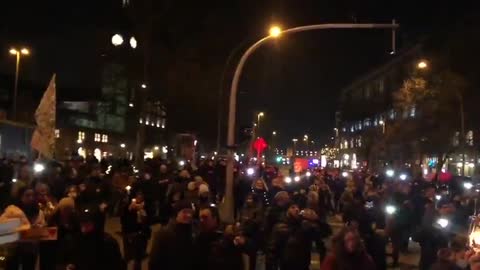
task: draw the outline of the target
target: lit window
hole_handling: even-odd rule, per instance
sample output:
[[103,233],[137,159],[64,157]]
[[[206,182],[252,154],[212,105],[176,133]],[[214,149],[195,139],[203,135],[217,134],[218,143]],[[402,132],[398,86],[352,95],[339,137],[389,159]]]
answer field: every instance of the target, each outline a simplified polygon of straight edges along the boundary
[[460,134],[459,132],[455,132],[455,134],[453,138],[453,143],[452,141],[453,146],[458,146],[459,144],[459,140]]
[[390,110],[389,114],[389,118],[392,120],[394,120],[396,116],[395,110],[393,109],[391,110]]
[[357,140],[357,143],[358,147],[362,147],[362,138],[360,135]]
[[346,127],[343,127],[342,130],[344,132],[346,132]]
[[101,140],[103,143],[107,143],[108,141],[108,135],[104,134],[103,133]]
[[122,3],[123,7],[127,7],[130,3],[130,0],[122,0]]
[[77,140],[80,141],[86,140],[85,139],[85,132],[79,131],[78,134]]
[[141,124],[143,124],[143,119],[141,117],[139,120],[140,125]]
[[345,139],[343,145],[344,143],[344,148],[347,149],[348,149],[348,141],[346,140]]
[[159,119],[157,119],[156,126],[159,127],[160,127],[161,123],[161,120]]
[[411,107],[410,110],[409,116],[412,118],[414,118],[416,114],[416,109],[415,105]]
[[466,137],[466,144],[470,146],[473,146],[473,131],[471,130],[467,132]]
[[354,143],[354,139],[352,139],[354,138],[350,139],[350,148],[354,148],[355,147]]
[[55,138],[60,138],[60,130],[59,129],[55,129]]
[[96,142],[100,142],[101,138],[101,135],[99,133],[95,133],[94,136],[94,141]]
[[354,132],[355,131],[355,127],[353,124],[350,129],[350,132]]
[[370,118],[368,118],[364,120],[364,126],[367,127],[371,126],[371,122]]

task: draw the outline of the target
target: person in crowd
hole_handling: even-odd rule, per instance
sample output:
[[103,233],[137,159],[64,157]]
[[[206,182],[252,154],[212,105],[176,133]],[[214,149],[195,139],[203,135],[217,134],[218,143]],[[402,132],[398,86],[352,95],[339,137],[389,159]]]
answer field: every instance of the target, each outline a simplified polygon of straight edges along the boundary
[[[0,221],[14,218],[18,218],[21,223],[20,227],[17,229],[20,231],[26,231],[33,227],[44,227],[46,223],[44,215],[37,203],[34,190],[28,187],[23,187],[18,190],[16,202],[5,209],[4,213],[0,217]],[[34,270],[37,258],[38,250],[38,245],[33,242],[18,242],[14,248],[14,254],[7,259],[7,270],[14,270],[19,269],[30,270]]]
[[143,193],[139,190],[137,190],[134,197],[129,205],[126,206],[122,213],[121,220],[125,258],[127,262],[133,259],[133,270],[141,270],[142,262],[146,255],[147,243],[151,236],[150,217],[146,211],[147,207],[144,205],[148,203],[145,201]]
[[239,222],[241,226],[244,236],[248,238],[251,243],[251,248],[249,254],[249,269],[255,270],[256,266],[257,257],[257,253],[260,248],[263,247],[263,241],[261,232],[261,228],[264,215],[264,210],[256,201],[255,203],[256,197],[250,194],[246,197],[244,206],[241,210],[239,216]]
[[268,188],[264,180],[260,178],[252,182],[251,193],[255,198],[256,196],[256,202],[260,204],[259,207],[266,209],[270,204],[270,202],[268,194]]
[[198,173],[206,182],[211,189],[212,197],[216,197],[217,176],[216,173],[215,168],[214,161],[209,159],[199,168]]
[[419,268],[421,270],[428,270],[436,260],[438,251],[442,248],[447,248],[449,241],[449,233],[447,228],[442,228],[438,223],[438,219],[451,210],[448,207],[443,210],[441,206],[438,211],[435,208],[434,202],[426,204],[426,208],[421,225],[414,234],[413,239],[421,245]]
[[43,213],[47,222],[48,223],[55,210],[57,204],[55,199],[51,196],[49,187],[46,183],[38,182],[35,186],[36,201],[38,202],[39,206]]
[[102,176],[100,166],[97,164],[93,164],[90,173],[86,180],[81,184],[79,186],[80,193],[77,199],[77,207],[85,209],[97,208],[100,212],[102,214],[97,216],[99,224],[97,229],[104,228],[105,221],[107,209],[111,199],[112,190],[111,186],[108,182],[104,180]]
[[270,207],[268,207],[265,213],[263,229],[264,235],[267,239],[269,238],[274,226],[283,219],[287,210],[288,206],[291,201],[289,194],[285,191],[283,191],[278,193],[274,198],[273,203]]
[[191,181],[191,177],[190,173],[186,170],[181,170],[178,175],[175,179],[169,186],[167,192],[167,199],[170,203],[172,200],[173,195],[176,194],[181,193],[183,198],[184,194],[187,189],[188,185]]
[[32,184],[33,180],[33,175],[31,170],[31,166],[28,164],[22,164],[18,169],[16,175],[9,175],[9,177],[8,182],[12,181],[12,177],[13,178],[17,180],[12,184],[11,190],[11,194],[12,198],[16,198],[18,193],[19,189],[30,186]]
[[168,186],[171,180],[171,175],[168,171],[168,168],[166,164],[161,164],[159,167],[158,175],[155,176],[155,180],[154,193],[155,193],[153,205],[155,210],[154,217],[156,222],[165,222],[168,220],[168,216],[164,214],[167,212],[167,204],[166,197]]
[[367,269],[376,269],[372,259],[367,253],[357,229],[350,227],[346,227],[339,232],[332,240],[332,250],[322,263],[321,268],[323,270],[338,270],[340,269],[344,270]]
[[0,210],[4,210],[4,209],[11,201],[13,193],[12,190],[12,186],[16,183],[13,183],[14,174],[14,170],[12,166],[5,160],[0,160]]
[[175,213],[173,218],[167,226],[163,228],[153,236],[152,244],[152,248],[149,260],[149,270],[188,270],[195,269],[196,262],[190,258],[195,257],[195,252],[193,242],[192,222],[194,213],[190,203],[185,201],[179,201],[174,204]]
[[284,176],[278,176],[274,178],[273,178],[271,183],[271,187],[268,192],[269,194],[269,200],[272,201],[278,192],[286,190],[285,189],[285,183],[283,177]]
[[155,187],[155,183],[153,179],[152,178],[152,172],[150,168],[145,168],[144,172],[141,175],[134,183],[132,186],[131,193],[134,194],[138,193],[140,191],[143,195],[144,202],[146,202],[146,206],[148,206],[143,210],[147,211],[147,212],[150,217],[153,216],[154,212],[153,203],[155,199],[154,197],[155,195],[154,189]]
[[57,241],[49,241],[47,245],[41,246],[40,257],[40,265],[41,269],[66,269],[69,263],[69,258],[72,258],[75,249],[76,241],[80,236],[80,222],[76,211],[74,198],[66,197],[60,200],[48,224],[51,227],[57,227]]
[[285,219],[281,222],[275,225],[271,238],[267,246],[267,270],[271,270],[279,268],[282,270],[308,270],[310,266],[311,256],[311,247],[314,239],[318,239],[320,232],[320,228],[317,223],[318,217],[312,209],[306,209],[301,212],[298,204],[291,204],[288,208]]
[[118,242],[110,235],[104,232],[103,227],[99,227],[98,218],[104,214],[96,207],[80,209],[79,216],[80,230],[81,232],[79,236],[75,241],[74,251],[69,259],[67,259],[67,269],[82,270],[88,270],[113,269],[126,270],[126,265],[121,254]]
[[218,211],[216,207],[207,207],[201,209],[199,215],[199,232],[194,241],[194,246],[196,257],[196,264],[195,269],[204,270],[220,270],[224,269],[239,270],[243,270],[242,249],[246,242],[245,237],[240,235],[236,235],[235,231],[233,228],[225,230],[225,233],[221,231],[219,226],[220,224]]

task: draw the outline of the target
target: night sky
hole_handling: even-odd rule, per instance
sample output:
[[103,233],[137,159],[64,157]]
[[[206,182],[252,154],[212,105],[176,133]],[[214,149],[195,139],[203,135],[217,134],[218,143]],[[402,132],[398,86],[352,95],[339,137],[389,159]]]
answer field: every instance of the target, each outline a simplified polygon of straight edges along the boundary
[[[188,1],[184,0],[166,1],[154,0],[155,7],[152,11],[153,21],[149,81],[154,95],[162,97],[168,105],[169,123],[172,132],[194,132],[204,141],[212,145],[215,141],[218,94],[222,75],[226,69],[226,90],[231,79],[232,64],[225,66],[228,55],[238,47],[238,51],[265,34],[273,22],[285,28],[309,24],[336,22],[389,23],[394,17],[401,26],[397,38],[400,49],[460,18],[474,9],[465,1],[457,1],[454,5],[444,6],[438,1],[378,1],[340,0],[332,1],[296,0],[255,1],[251,0]],[[263,124],[265,131],[277,130],[281,139],[286,142],[307,132],[314,139],[323,142],[331,134],[339,91],[353,80],[389,58],[391,33],[385,30],[336,30],[295,34],[265,45],[257,51],[247,64],[240,86],[238,127],[253,122],[256,111],[264,111],[266,115]],[[22,78],[44,86],[53,70],[58,73],[59,88],[85,88],[85,96],[94,96],[98,91],[101,57],[109,47],[97,32],[122,27],[122,19],[117,16],[121,0],[51,1],[18,1],[2,4],[0,11],[0,74],[12,75],[14,65],[13,58],[8,55],[8,48],[13,43],[27,44],[33,48],[33,55],[23,63]],[[234,63],[239,57],[238,53],[233,55]]]

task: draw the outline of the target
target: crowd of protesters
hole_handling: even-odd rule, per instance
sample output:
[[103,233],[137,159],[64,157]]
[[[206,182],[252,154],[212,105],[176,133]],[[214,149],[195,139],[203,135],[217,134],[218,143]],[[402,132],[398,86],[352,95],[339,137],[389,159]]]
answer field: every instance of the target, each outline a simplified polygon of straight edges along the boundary
[[[0,166],[0,206],[2,210],[0,221],[16,218],[21,220],[21,231],[42,227],[58,227],[58,236],[56,241],[18,241],[3,246],[5,269],[33,270],[38,265],[41,270],[56,269],[80,270],[109,269],[127,269],[127,264],[132,264],[135,270],[142,269],[142,262],[147,261],[149,270],[221,269],[238,270],[259,268],[269,270],[303,270],[310,269],[312,251],[319,254],[322,270],[373,269],[386,269],[389,255],[394,267],[398,266],[400,253],[408,253],[410,241],[418,242],[421,248],[419,269],[480,269],[480,259],[469,248],[468,238],[470,218],[476,211],[476,190],[464,190],[454,181],[442,186],[435,182],[426,182],[421,175],[402,179],[360,172],[344,172],[315,169],[291,175],[281,175],[277,168],[257,166],[247,173],[247,168],[237,167],[235,180],[235,221],[227,223],[221,220],[220,211],[225,191],[225,161],[203,160],[197,165],[157,159],[147,160],[140,172],[126,160],[98,160],[78,157],[62,164],[50,162],[40,169],[24,160],[2,160]],[[106,218],[119,215],[122,229],[122,250],[117,240],[105,232]],[[332,219],[344,224],[334,235],[330,224]],[[161,224],[161,230],[152,233],[152,224]],[[149,241],[152,249],[147,253]]]

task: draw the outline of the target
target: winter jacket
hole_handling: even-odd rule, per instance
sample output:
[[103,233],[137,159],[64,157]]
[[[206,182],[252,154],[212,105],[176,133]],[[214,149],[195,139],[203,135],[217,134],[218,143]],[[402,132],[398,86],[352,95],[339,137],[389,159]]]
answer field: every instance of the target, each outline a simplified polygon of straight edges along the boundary
[[195,269],[198,270],[244,270],[243,265],[242,254],[240,248],[235,246],[232,239],[224,236],[223,232],[214,232],[204,233],[200,232],[196,237],[194,242],[195,256],[196,254],[195,265]]
[[315,223],[305,220],[299,219],[287,218],[285,221],[275,225],[271,238],[267,246],[266,254],[267,256],[267,270],[277,269],[278,266],[282,270],[298,269],[300,270],[309,269],[311,254],[312,241],[320,238],[320,227]]
[[152,247],[150,254],[149,269],[152,270],[188,270],[195,269],[196,262],[192,259],[195,255],[193,246],[192,229],[191,225],[187,224],[178,224],[174,221],[173,221],[163,228],[153,236]]
[[113,237],[105,233],[98,233],[100,234],[82,235],[76,240],[75,250],[74,254],[69,263],[75,266],[75,270],[94,270],[113,269],[126,270],[126,265],[122,257],[118,243]]

